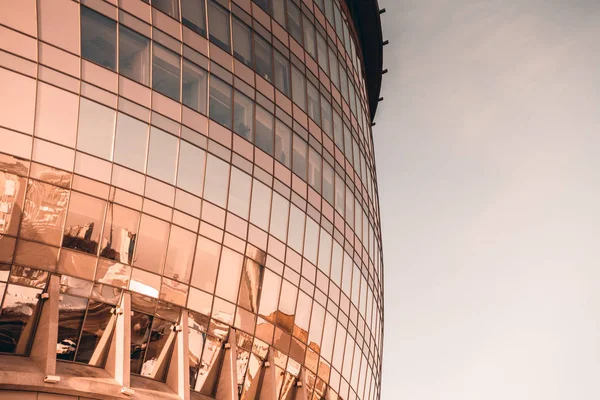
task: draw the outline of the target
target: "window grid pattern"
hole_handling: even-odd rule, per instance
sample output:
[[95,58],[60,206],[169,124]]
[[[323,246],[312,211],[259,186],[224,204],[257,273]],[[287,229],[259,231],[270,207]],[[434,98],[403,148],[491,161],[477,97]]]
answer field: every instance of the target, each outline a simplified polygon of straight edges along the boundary
[[[3,181],[0,270],[43,275],[52,270],[67,278],[63,289],[74,299],[86,299],[78,330],[61,341],[66,359],[77,356],[91,305],[113,305],[124,289],[140,297],[139,313],[157,321],[146,324],[151,338],[178,321],[173,311],[185,307],[208,318],[209,323],[229,325],[278,349],[306,368],[308,383],[317,396],[330,389],[343,398],[378,399],[382,337],[382,266],[376,178],[365,91],[354,43],[337,1],[316,2],[314,12],[324,14],[336,37],[322,27],[305,6],[301,8],[302,18],[316,25],[314,69],[299,62],[295,53],[241,9],[227,2],[153,1],[155,10],[178,20],[198,21],[193,34],[210,35],[210,20],[186,18],[186,8],[202,7],[210,19],[209,7],[220,7],[221,14],[238,17],[253,37],[250,65],[260,70],[249,86],[246,71],[215,61],[221,48],[235,55],[236,42],[231,29],[219,33],[215,54],[181,39],[183,31],[139,19],[124,10],[109,16],[77,4],[81,14],[82,60],[78,73],[52,64],[63,79],[17,73],[12,65],[1,65],[0,81],[23,83],[22,95],[35,107],[18,122],[9,116],[0,118],[3,142],[8,143],[0,155],[0,171]],[[279,54],[304,76],[303,90],[316,89],[301,96],[312,119],[292,107],[273,103],[264,89],[259,89],[259,78],[276,85],[278,79],[288,80],[288,93],[278,91],[292,103],[294,88],[289,70],[285,79],[278,76],[276,59]],[[268,278],[281,298],[253,303],[240,297],[250,289],[224,281],[223,273],[233,268],[241,283],[252,262],[258,266],[262,286]],[[50,36],[39,38],[39,45],[73,58],[80,51]],[[271,21],[288,29],[293,8],[291,0],[285,3],[283,16]],[[0,297],[7,303],[15,285],[0,276]],[[280,349],[277,335],[286,335],[298,346]],[[260,8],[274,14],[283,5],[264,1]],[[66,119],[52,118],[58,104],[68,109]],[[87,42],[97,47],[99,37],[104,41],[100,60]],[[245,121],[253,126],[237,130],[235,121]],[[331,77],[331,85],[324,85],[316,76]],[[136,371],[147,377],[152,372],[139,367]],[[236,106],[248,98],[254,106]],[[68,84],[80,75],[81,84]],[[305,306],[312,312],[301,316]],[[292,315],[292,325],[283,317]],[[251,114],[235,119],[243,111]]]

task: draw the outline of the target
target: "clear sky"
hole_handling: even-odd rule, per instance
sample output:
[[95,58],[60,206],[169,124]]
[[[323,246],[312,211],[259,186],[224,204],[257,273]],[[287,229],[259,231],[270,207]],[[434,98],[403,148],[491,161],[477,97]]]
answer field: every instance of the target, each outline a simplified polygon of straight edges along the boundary
[[383,230],[385,271],[385,328],[383,400],[600,400],[600,0],[378,0],[388,10],[383,16],[385,46],[383,101],[378,108],[374,132]]

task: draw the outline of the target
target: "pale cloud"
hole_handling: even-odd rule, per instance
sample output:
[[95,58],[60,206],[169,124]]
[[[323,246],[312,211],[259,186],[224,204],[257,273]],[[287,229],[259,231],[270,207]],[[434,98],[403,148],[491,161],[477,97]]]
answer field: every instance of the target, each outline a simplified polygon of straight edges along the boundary
[[600,364],[598,335],[600,331],[600,270],[598,263],[600,232],[600,99],[600,2],[589,0],[379,0],[388,11],[383,16],[385,38],[392,42],[385,49],[384,102],[378,107],[375,137],[386,268],[386,326],[384,354],[384,399],[531,400],[600,399]]

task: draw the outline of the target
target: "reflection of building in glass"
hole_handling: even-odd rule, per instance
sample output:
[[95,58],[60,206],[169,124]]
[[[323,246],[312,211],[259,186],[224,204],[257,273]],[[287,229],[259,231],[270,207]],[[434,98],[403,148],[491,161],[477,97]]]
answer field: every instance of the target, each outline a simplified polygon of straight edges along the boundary
[[[0,388],[12,388],[0,397],[23,397],[26,391],[104,398],[283,399],[375,400],[379,398],[383,323],[382,262],[379,206],[371,129],[379,94],[382,65],[381,30],[377,0],[133,0],[121,1],[24,0],[0,3],[0,163],[0,362]],[[7,380],[16,373],[22,374],[19,382]]]

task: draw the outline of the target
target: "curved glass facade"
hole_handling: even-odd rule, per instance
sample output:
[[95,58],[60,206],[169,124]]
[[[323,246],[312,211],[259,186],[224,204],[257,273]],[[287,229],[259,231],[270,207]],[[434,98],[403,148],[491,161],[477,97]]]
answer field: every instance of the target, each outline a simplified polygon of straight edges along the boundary
[[[359,45],[346,2],[335,0],[179,0],[45,1],[0,2],[0,158],[0,354],[31,357],[50,302],[44,300],[55,277],[60,295],[56,317],[56,360],[72,368],[111,368],[115,358],[111,345],[125,328],[129,374],[169,383],[178,348],[178,332],[185,331],[186,391],[216,398],[228,351],[233,351],[237,397],[255,399],[266,383],[262,370],[267,366],[275,370],[275,398],[292,399],[301,386],[307,399],[379,399],[383,321],[383,275],[379,209],[369,110]],[[117,321],[121,309],[131,310],[123,327]]]

